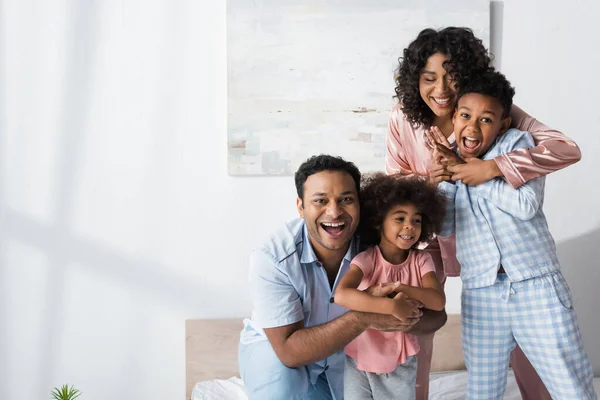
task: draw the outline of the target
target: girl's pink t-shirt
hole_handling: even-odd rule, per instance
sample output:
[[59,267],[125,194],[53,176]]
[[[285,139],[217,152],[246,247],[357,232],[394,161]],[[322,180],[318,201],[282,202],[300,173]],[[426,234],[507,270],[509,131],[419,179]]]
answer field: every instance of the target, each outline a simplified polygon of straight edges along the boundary
[[[368,329],[346,346],[345,353],[357,361],[358,368],[363,371],[378,373],[388,373],[394,371],[397,365],[405,362],[407,357],[417,354],[419,350],[418,340],[415,336],[401,332],[384,332],[372,329]],[[362,271],[364,275],[358,289],[362,290],[379,283],[398,281],[403,284],[422,288],[422,277],[429,272],[435,272],[435,267],[431,255],[424,251],[411,249],[407,258],[402,264],[396,265],[390,263],[385,260],[378,246],[375,246],[355,256],[351,263],[357,265]]]

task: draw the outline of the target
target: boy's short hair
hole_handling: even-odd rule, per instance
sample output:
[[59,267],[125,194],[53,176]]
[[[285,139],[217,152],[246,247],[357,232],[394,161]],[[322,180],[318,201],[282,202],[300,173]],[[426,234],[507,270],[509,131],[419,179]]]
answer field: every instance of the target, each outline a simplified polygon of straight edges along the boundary
[[324,171],[340,171],[348,173],[353,179],[355,183],[357,194],[360,192],[361,173],[354,163],[344,160],[343,158],[324,154],[321,155],[313,156],[308,159],[301,164],[295,174],[295,184],[298,197],[303,200],[303,186],[309,176]]
[[457,106],[461,97],[469,93],[476,93],[492,97],[499,101],[503,109],[502,119],[508,117],[510,111],[513,103],[513,98],[515,94],[515,90],[503,74],[491,68],[483,72],[475,75],[466,81],[458,88],[457,101]]

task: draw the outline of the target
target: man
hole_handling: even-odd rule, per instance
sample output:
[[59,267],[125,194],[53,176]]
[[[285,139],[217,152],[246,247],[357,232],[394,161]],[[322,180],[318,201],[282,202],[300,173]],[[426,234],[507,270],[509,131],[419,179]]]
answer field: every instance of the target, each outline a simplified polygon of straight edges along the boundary
[[[360,172],[354,164],[337,157],[321,155],[310,158],[301,165],[295,175],[295,180],[298,197],[296,202],[300,218],[285,225],[252,252],[249,277],[253,306],[252,318],[245,321],[245,327],[241,334],[239,353],[240,372],[250,399],[330,399],[341,400],[343,396],[344,347],[366,329],[405,331],[416,335],[430,333],[440,328],[445,323],[446,313],[419,309],[419,305],[407,300],[414,309],[413,317],[402,321],[392,316],[350,311],[334,303],[332,295],[338,282],[348,270],[352,259],[358,253],[358,241],[354,239],[360,216],[359,194]],[[369,289],[374,294],[382,296],[392,293],[394,287],[390,284]]]

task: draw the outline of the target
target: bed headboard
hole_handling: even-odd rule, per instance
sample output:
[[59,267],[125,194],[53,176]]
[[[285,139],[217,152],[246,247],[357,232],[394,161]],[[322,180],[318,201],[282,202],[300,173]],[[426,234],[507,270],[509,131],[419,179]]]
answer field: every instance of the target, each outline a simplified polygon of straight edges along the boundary
[[[239,339],[239,334],[243,327],[242,318],[236,319],[198,319],[186,321],[186,400],[190,399],[192,389],[197,382],[212,379],[225,379],[239,375],[237,363],[237,355]],[[434,341],[434,351],[432,363],[432,371],[445,371],[465,369],[461,348],[460,331],[460,315],[450,314],[446,325],[436,333]]]

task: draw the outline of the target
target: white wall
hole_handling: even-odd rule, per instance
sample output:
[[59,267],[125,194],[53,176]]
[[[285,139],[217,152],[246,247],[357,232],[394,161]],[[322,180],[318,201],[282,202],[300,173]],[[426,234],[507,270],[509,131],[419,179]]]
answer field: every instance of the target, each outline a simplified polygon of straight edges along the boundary
[[[255,241],[283,221],[295,216],[293,178],[231,178],[226,175],[226,80],[225,7],[222,1],[66,1],[13,0],[0,3],[0,377],[0,399],[46,399],[52,386],[69,382],[84,390],[83,399],[184,399],[184,320],[188,318],[245,316],[251,311],[245,283],[249,249]],[[600,284],[600,216],[596,211],[599,196],[596,154],[600,151],[597,71],[600,44],[596,18],[600,11],[598,1],[509,1],[493,3],[492,48],[499,55],[498,64],[517,88],[516,102],[544,122],[567,133],[580,144],[585,158],[578,164],[548,179],[546,210],[574,296],[588,352],[600,373],[596,289]],[[459,282],[449,282],[449,311],[459,311]]]

